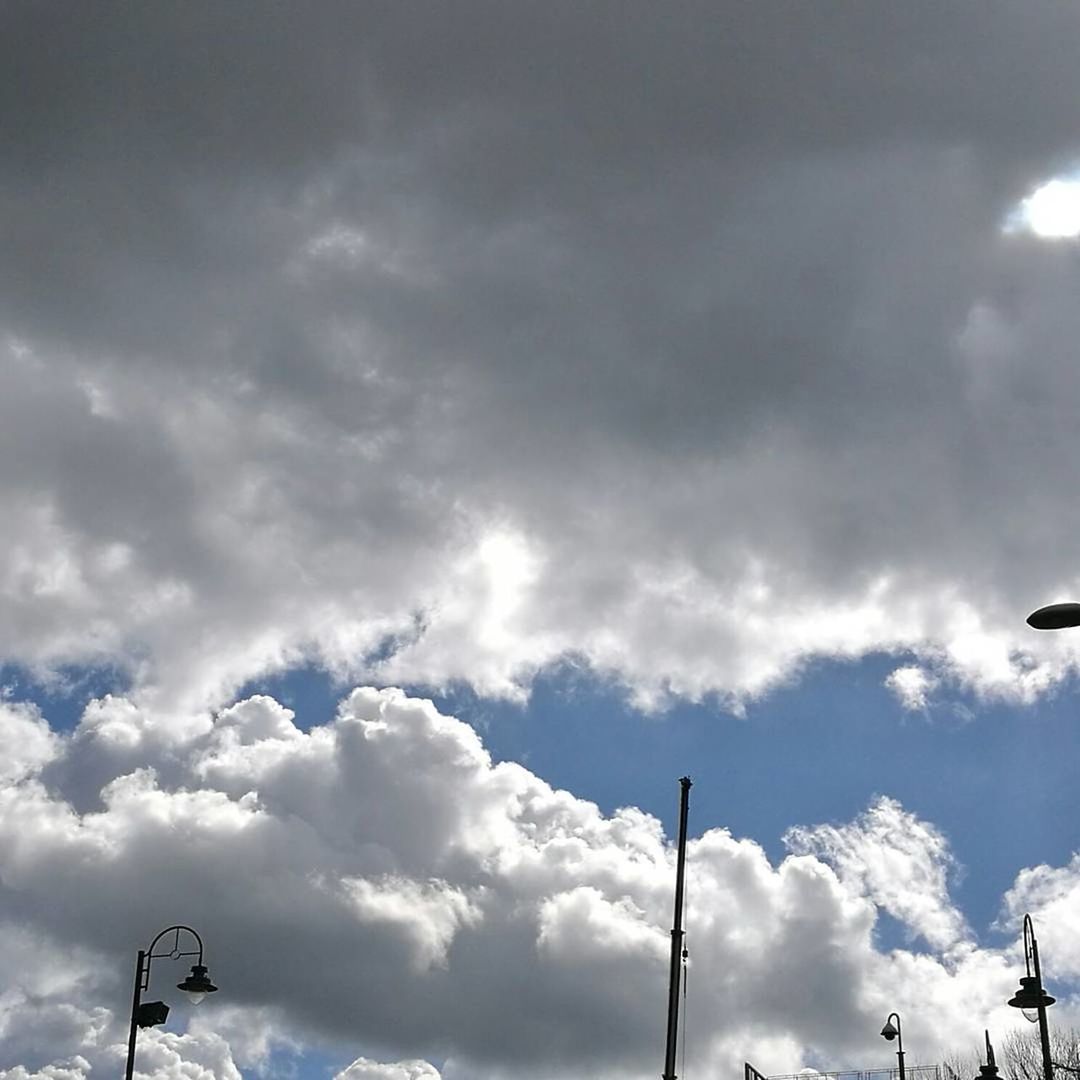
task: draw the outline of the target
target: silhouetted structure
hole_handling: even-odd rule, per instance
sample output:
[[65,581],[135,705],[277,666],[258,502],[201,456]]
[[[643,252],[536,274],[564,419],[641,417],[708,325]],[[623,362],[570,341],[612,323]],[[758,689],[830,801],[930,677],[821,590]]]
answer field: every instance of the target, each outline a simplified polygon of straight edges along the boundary
[[684,935],[682,928],[687,824],[689,792],[692,782],[689,777],[681,777],[680,782],[680,809],[674,909],[674,923],[671,935],[667,1032],[665,1062],[663,1080],[676,1080],[675,1066],[678,1026],[678,1008]]
[[1057,1000],[1047,994],[1042,985],[1038,947],[1033,928],[1033,924],[1029,914],[1025,914],[1023,924],[1026,976],[1020,979],[1020,989],[1007,1003],[1011,1006],[1020,1008],[1027,1019],[1033,1022],[1038,1021],[1043,1064],[1044,1080],[1054,1080],[1046,1008]]
[[997,1080],[998,1076],[998,1072],[993,1048],[990,1041],[988,1030],[985,1030],[986,1063],[980,1066],[980,1076],[973,1079],[976,1080]]
[[[897,1048],[898,1070],[899,1080],[905,1080],[905,1065],[902,1035],[901,1019],[898,1013],[892,1012],[888,1017],[880,1033],[887,1041],[897,1040]],[[895,1024],[892,1023],[895,1018]]]
[[[175,924],[160,932],[153,940],[147,950],[138,950],[130,1025],[125,1080],[132,1080],[134,1063],[137,1031],[139,1027],[151,1027],[164,1023],[169,1013],[169,1006],[161,1001],[142,1003],[141,994],[149,988],[151,961],[156,958],[198,957],[196,963],[192,965],[191,973],[176,987],[186,993],[193,1004],[199,1003],[207,993],[215,992],[218,988],[210,981],[206,968],[203,964],[203,943],[198,933],[190,927]],[[180,950],[179,945],[181,931],[185,931],[194,937],[198,945],[197,950]],[[154,952],[155,947],[169,933],[174,935],[172,948],[166,952]]]
[[1030,627],[1041,630],[1055,630],[1072,627],[1080,626],[1080,603],[1070,602],[1049,605],[1039,609],[1029,615],[1026,621]]

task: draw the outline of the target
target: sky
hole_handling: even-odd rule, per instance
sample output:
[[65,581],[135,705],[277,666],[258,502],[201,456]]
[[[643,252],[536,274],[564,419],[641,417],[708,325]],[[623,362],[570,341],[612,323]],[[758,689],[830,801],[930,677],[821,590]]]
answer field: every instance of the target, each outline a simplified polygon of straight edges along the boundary
[[688,964],[680,1077],[889,1067],[895,1049],[877,1036],[889,1012],[901,1014],[908,1062],[931,1064],[1027,1025],[1006,1003],[1023,971],[1022,916],[1032,914],[1056,1027],[1080,1026],[1080,631],[1036,632],[1024,620],[1035,607],[1080,597],[1078,481],[1080,288],[1080,9],[1056,2],[567,2],[122,4],[10,0],[0,8],[0,746],[0,1080],[98,1080],[123,1068],[136,951],[175,923],[197,929],[218,992],[193,1009],[174,988],[188,968],[168,955],[152,962],[150,993],[172,1006],[167,1024],[139,1033],[139,1080],[637,1080],[662,1071],[680,775],[691,775],[686,911]]

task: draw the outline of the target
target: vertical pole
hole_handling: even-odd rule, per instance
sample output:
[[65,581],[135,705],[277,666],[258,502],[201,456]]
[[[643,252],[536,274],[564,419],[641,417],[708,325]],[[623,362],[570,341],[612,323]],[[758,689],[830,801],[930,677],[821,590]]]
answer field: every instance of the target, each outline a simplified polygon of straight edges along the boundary
[[679,782],[681,787],[674,915],[674,924],[671,933],[671,943],[667,1031],[665,1066],[662,1080],[676,1080],[675,1065],[676,1060],[681,963],[681,956],[684,933],[682,928],[686,841],[689,792],[692,782],[689,777],[682,777]]
[[898,1050],[897,1053],[899,1069],[899,1080],[905,1080],[905,1064],[902,1040],[902,1034],[900,1021],[898,1016],[897,1023]]
[[1037,1009],[1043,1062],[1044,1080],[1054,1080],[1054,1073],[1050,1047],[1047,1018],[1045,1006],[1040,1005]]
[[145,950],[139,950],[138,954],[131,1014],[125,1080],[132,1080],[133,1075],[137,1029],[137,1017],[141,999],[142,985],[144,976]]
[[1040,1000],[1037,1010],[1043,1066],[1044,1080],[1054,1080],[1054,1072],[1051,1053],[1046,1012],[1046,1008],[1042,1001],[1045,995],[1043,988],[1037,943],[1032,926],[1031,941],[1031,951],[1037,992]]

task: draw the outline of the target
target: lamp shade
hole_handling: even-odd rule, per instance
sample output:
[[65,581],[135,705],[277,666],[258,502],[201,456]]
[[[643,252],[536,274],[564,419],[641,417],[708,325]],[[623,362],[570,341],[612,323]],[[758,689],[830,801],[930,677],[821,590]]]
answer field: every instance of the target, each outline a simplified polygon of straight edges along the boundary
[[201,1002],[207,993],[216,992],[218,988],[209,980],[206,967],[199,964],[194,964],[190,973],[183,982],[177,984],[177,988],[184,991],[190,1001],[194,1004]]
[[1039,979],[1033,976],[1025,976],[1020,979],[1020,987],[1015,995],[1008,1001],[1008,1005],[1022,1009],[1026,1013],[1030,1011],[1037,1011],[1041,1007],[1053,1005],[1056,999],[1046,993],[1041,986]]
[[1068,602],[1049,605],[1041,608],[1029,615],[1026,621],[1033,628],[1043,630],[1055,630],[1071,627],[1080,626],[1080,603]]
[[885,1024],[880,1033],[886,1040],[891,1041],[896,1038],[899,1033],[898,1028],[894,1025],[890,1019]]

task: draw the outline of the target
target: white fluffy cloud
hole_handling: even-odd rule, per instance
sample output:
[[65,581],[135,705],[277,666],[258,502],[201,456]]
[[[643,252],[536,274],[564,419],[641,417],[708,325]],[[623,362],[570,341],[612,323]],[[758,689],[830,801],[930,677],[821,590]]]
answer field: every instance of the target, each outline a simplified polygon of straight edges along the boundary
[[970,936],[963,917],[950,901],[948,875],[957,868],[945,837],[933,826],[904,811],[897,801],[883,797],[855,822],[842,826],[794,827],[784,837],[790,850],[813,854],[828,860],[842,880],[907,926],[912,934],[921,936],[938,951],[965,942]]
[[[121,1056],[132,953],[159,929],[180,919],[201,930],[212,975],[221,988],[186,1028],[141,1036],[139,1065],[154,1076],[236,1076],[237,1065],[265,1065],[274,1046],[333,1045],[358,1057],[345,1076],[610,1077],[652,1077],[661,1057],[673,872],[672,852],[655,819],[630,807],[609,816],[510,762],[494,764],[471,727],[395,690],[358,689],[344,699],[333,722],[302,731],[291,712],[269,697],[250,697],[165,743],[147,711],[115,699],[96,703],[75,732],[52,739],[49,756],[0,792],[0,901],[10,963],[0,984],[0,1069],[113,1069]],[[691,839],[688,851],[688,1056],[703,1070],[735,1069],[745,1057],[776,1073],[818,1061],[873,1060],[879,1015],[900,1008],[910,1043],[929,1057],[948,1048],[941,1039],[974,1041],[985,1022],[1010,1023],[1004,1003],[1016,977],[1016,951],[980,947],[947,897],[953,860],[944,836],[894,802],[883,799],[851,824],[792,830],[789,858],[774,866],[757,844],[717,828]],[[927,952],[878,949],[874,931],[879,908],[906,922],[927,943]],[[1037,914],[1075,887],[1076,868],[1064,868],[1038,891],[1024,875],[1016,885]],[[151,992],[167,997],[183,970],[166,959],[155,961]],[[91,794],[76,767],[85,754],[99,791]],[[174,1023],[192,1018],[174,1001]]]
[[1080,977],[1080,863],[1080,854],[1074,854],[1067,866],[1053,867],[1044,864],[1023,870],[1006,896],[1003,908],[1003,919],[1017,925],[1025,912],[1033,912],[1043,971],[1053,976],[1074,980]]
[[885,684],[894,694],[905,709],[914,711],[927,709],[930,692],[938,685],[937,680],[928,674],[924,668],[916,665],[906,665],[893,670],[886,679]]
[[359,1058],[335,1076],[334,1080],[439,1080],[440,1072],[428,1062],[413,1060],[394,1063],[378,1063],[365,1058]]

